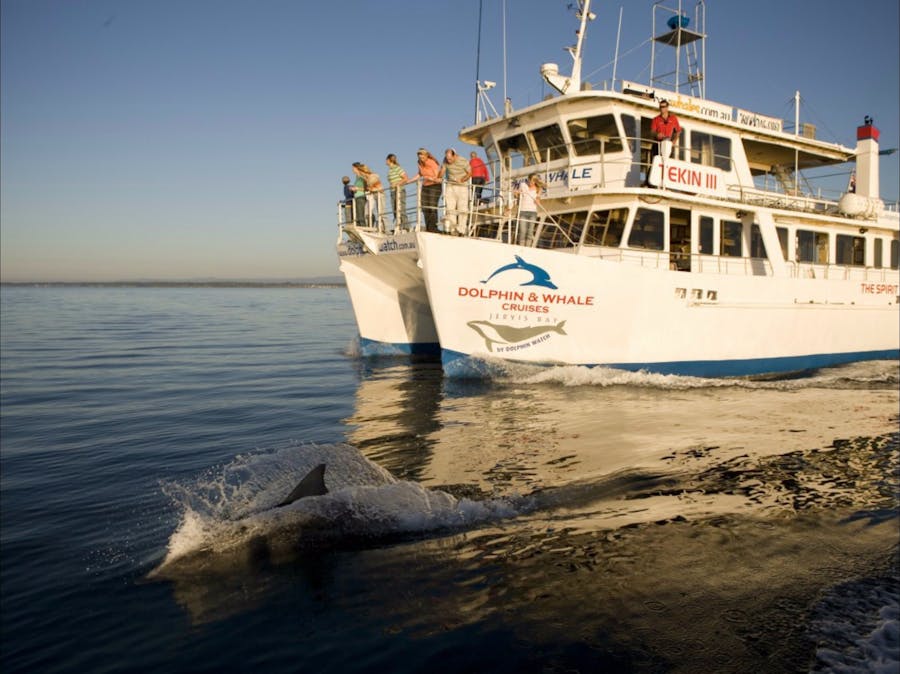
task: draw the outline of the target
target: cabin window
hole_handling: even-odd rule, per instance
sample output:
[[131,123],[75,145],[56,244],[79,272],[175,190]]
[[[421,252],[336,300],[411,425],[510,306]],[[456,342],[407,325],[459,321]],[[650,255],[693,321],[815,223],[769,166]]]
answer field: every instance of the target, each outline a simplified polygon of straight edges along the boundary
[[900,241],[895,239],[891,241],[890,252],[890,269],[896,269],[900,268]]
[[742,257],[742,236],[743,226],[741,222],[737,221],[726,221],[721,221],[720,242],[720,252],[721,256],[738,257]]
[[626,143],[630,152],[634,152],[637,142],[637,131],[636,120],[634,116],[623,114],[621,117]]
[[836,263],[841,265],[856,266],[865,266],[865,238],[860,236],[840,235],[836,236]]
[[713,218],[706,216],[701,216],[699,222],[699,253],[710,255],[714,254],[714,222]]
[[568,120],[568,128],[575,154],[579,156],[594,155],[604,153],[620,152],[623,148],[622,142],[614,115],[606,114],[593,117]]
[[874,268],[879,268],[879,269],[883,267],[883,240],[880,238],[875,238],[873,244],[874,244],[873,255],[873,264]]
[[563,136],[560,128],[558,124],[553,124],[546,127],[533,130],[531,134],[534,144],[537,149],[538,161],[550,161],[567,157],[567,153]]
[[583,241],[584,245],[591,245],[613,247],[618,247],[621,243],[628,215],[628,208],[615,209],[592,212],[588,224]]
[[637,211],[627,245],[632,248],[641,248],[653,250],[664,250],[664,214],[658,211],[641,208]]
[[497,144],[501,153],[504,158],[508,169],[513,170],[534,164],[535,160],[524,134],[519,134],[514,136],[509,137],[498,140]]
[[765,246],[759,225],[754,223],[751,227],[750,254],[750,258],[760,258],[765,259],[767,258]]
[[692,130],[690,157],[692,163],[716,167],[724,171],[731,171],[731,139]]
[[781,249],[783,259],[788,260],[788,229],[784,227],[776,227],[776,231]]
[[581,238],[587,218],[587,211],[577,211],[553,216],[553,221],[545,220],[541,229],[537,245],[540,248],[554,248],[569,247],[577,244]]
[[828,234],[821,232],[815,232],[807,230],[797,230],[796,234],[797,252],[796,258],[798,262],[802,262],[824,264],[828,264]]

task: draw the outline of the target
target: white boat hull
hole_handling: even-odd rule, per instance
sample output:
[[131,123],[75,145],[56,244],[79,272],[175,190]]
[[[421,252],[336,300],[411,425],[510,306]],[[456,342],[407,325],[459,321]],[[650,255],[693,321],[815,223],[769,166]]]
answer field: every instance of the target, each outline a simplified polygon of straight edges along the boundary
[[437,355],[440,350],[436,331],[424,285],[421,269],[417,265],[416,235],[412,233],[384,234],[360,234],[359,239],[346,241],[337,245],[341,271],[344,275],[360,335],[360,353],[365,356],[386,355]]
[[490,240],[458,238],[421,232],[418,240],[427,291],[440,340],[445,374],[450,377],[479,376],[493,359],[541,364],[598,365],[663,373],[702,376],[740,376],[801,370],[860,360],[898,357],[898,271],[886,270],[887,282],[875,285],[856,281],[687,272],[546,249],[524,248]]

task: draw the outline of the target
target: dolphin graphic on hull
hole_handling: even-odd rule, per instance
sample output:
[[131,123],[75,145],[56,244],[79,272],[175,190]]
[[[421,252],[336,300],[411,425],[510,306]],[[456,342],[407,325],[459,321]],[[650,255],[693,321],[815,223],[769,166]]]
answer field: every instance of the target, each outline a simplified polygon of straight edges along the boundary
[[564,328],[566,321],[564,320],[553,326],[548,325],[521,327],[497,324],[482,320],[473,320],[466,324],[483,338],[487,349],[492,352],[494,344],[512,344],[522,342],[547,333],[552,332],[562,335],[566,335]]
[[520,284],[520,286],[536,286],[545,287],[551,289],[557,289],[557,286],[551,281],[550,276],[547,271],[540,267],[527,262],[519,256],[515,255],[515,262],[496,269],[487,279],[480,281],[484,284],[488,283],[491,279],[499,274],[509,271],[519,270],[528,272],[532,274],[532,279]]

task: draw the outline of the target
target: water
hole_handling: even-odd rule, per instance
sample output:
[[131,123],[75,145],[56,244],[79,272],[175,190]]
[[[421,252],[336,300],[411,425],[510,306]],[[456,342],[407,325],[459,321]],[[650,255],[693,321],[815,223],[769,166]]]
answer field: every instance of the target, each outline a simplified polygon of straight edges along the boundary
[[[882,361],[824,370],[795,379],[757,382],[701,380],[572,368],[514,368],[490,383],[445,382],[435,363],[357,358],[350,302],[342,289],[240,289],[4,288],[2,298],[2,464],[1,468],[2,672],[255,671],[278,672],[695,672],[898,671],[898,363]],[[329,494],[273,508],[317,462],[325,462]]]

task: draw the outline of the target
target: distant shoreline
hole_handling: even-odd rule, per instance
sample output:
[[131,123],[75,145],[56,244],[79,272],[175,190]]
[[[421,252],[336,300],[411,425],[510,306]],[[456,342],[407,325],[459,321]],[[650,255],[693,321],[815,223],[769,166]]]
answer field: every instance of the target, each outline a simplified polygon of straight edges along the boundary
[[174,288],[181,287],[196,288],[200,287],[219,288],[343,288],[347,284],[339,282],[296,281],[147,281],[71,282],[35,281],[27,282],[0,282],[0,287],[120,287],[143,288]]

